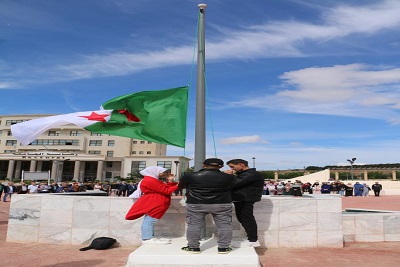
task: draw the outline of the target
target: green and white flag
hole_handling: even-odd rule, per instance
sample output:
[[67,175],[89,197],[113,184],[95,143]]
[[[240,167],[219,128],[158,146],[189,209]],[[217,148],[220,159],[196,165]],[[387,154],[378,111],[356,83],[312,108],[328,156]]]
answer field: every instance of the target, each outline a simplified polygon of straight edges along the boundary
[[47,130],[69,124],[73,124],[95,133],[100,133],[121,136],[181,147],[185,147],[188,94],[188,87],[180,87],[165,90],[151,91],[146,91],[120,96],[105,102],[102,106],[103,109],[95,111],[79,112],[39,118],[15,124],[11,126],[12,135],[23,145],[28,145]]

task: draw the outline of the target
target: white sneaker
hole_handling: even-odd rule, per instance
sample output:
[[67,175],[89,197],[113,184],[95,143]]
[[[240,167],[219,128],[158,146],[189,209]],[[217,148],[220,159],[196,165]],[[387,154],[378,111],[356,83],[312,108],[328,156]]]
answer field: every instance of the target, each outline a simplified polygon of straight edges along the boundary
[[169,241],[162,240],[154,238],[153,238],[146,240],[142,240],[142,245],[167,245],[172,243]]
[[246,241],[232,241],[232,247],[240,248],[241,247],[259,247],[260,245],[259,241],[251,242],[248,240],[244,240]]

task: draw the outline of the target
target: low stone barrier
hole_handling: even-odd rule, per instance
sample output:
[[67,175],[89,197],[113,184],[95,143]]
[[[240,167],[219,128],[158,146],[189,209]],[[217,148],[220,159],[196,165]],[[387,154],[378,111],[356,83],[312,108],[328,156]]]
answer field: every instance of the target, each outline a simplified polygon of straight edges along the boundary
[[[119,197],[77,196],[69,196],[46,194],[34,194],[30,195],[13,195],[10,210],[7,238],[7,242],[26,242],[87,245],[94,237],[105,236],[116,238],[122,246],[134,246],[140,244],[140,231],[141,219],[129,222],[124,219],[126,213],[133,203],[132,199]],[[262,200],[256,203],[254,211],[258,224],[259,240],[263,247],[275,248],[284,247],[343,247],[343,237],[341,198],[335,195],[316,195],[295,198],[290,196],[263,196]],[[180,204],[181,197],[173,197],[171,207],[156,226],[156,234],[174,238],[185,237],[185,207]],[[206,236],[210,236],[216,233],[211,216],[207,216]],[[239,238],[245,235],[234,215],[233,221],[235,238]]]
[[343,233],[345,242],[372,242],[395,241],[400,241],[400,212],[371,212],[371,210],[359,210],[356,212],[343,213]]

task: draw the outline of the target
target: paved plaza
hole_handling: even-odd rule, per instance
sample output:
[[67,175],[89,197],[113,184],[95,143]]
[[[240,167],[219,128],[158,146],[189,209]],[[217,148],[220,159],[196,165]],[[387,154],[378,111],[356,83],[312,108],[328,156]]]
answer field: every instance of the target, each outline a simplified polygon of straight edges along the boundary
[[[24,244],[5,242],[7,229],[10,202],[1,202],[0,213],[0,243],[2,258],[0,262],[0,266],[48,267],[52,266],[63,267],[96,266],[125,266],[129,255],[136,247],[118,247],[103,251],[95,250],[91,250],[82,252],[78,249],[84,246],[61,245],[28,243]],[[328,267],[347,266],[358,267],[381,266],[379,267],[392,266],[397,266],[400,262],[398,257],[400,245],[400,242],[378,242],[376,243],[346,243],[344,248],[299,248],[293,249],[283,248],[257,249],[262,266],[275,267],[281,266]],[[343,209],[350,208],[384,210],[400,211],[400,196],[387,196],[375,197],[372,196],[368,197],[353,197],[343,198]]]

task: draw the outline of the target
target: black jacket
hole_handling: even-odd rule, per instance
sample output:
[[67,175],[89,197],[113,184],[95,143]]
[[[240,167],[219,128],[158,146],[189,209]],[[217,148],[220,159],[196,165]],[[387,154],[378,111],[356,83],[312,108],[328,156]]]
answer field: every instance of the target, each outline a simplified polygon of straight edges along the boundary
[[380,184],[373,184],[372,186],[372,190],[377,191],[383,190],[382,189],[382,185]]
[[250,202],[257,202],[261,200],[262,192],[264,184],[264,180],[260,173],[254,168],[249,168],[249,169],[236,173],[237,179],[235,183],[232,188],[232,197],[233,201]]
[[201,171],[186,174],[180,179],[179,186],[180,189],[187,189],[186,195],[188,204],[219,204],[230,203],[232,202],[231,195],[231,188],[234,183],[236,179],[234,175],[230,175],[222,172],[218,169],[202,169]]
[[[5,188],[3,189],[5,193],[9,193],[9,186],[8,185],[3,187]],[[17,189],[16,186],[13,185],[12,187],[13,189],[13,193],[17,193]]]

